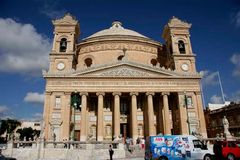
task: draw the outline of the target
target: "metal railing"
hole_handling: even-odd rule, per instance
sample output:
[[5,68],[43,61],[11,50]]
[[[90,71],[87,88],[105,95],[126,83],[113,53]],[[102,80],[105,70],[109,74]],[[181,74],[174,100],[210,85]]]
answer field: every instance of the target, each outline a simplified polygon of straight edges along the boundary
[[[56,148],[75,149],[85,149],[89,148],[96,149],[108,149],[111,144],[114,149],[118,149],[119,147],[119,142],[112,141],[100,142],[89,142],[71,141],[13,141],[11,147],[14,148],[35,148],[40,147],[41,144],[42,146],[42,148]],[[10,147],[9,144],[8,147]]]

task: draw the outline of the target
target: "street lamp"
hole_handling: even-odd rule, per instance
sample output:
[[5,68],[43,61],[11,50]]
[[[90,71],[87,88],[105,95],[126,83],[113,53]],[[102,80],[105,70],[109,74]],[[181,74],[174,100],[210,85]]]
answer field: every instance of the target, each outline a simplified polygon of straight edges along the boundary
[[71,96],[71,102],[72,110],[73,120],[73,124],[71,136],[71,140],[74,140],[75,138],[74,131],[75,133],[75,111],[76,109],[80,109],[80,97],[78,92],[76,90]]
[[190,125],[190,123],[188,113],[188,102],[187,98],[186,91],[184,91],[184,100],[186,109],[187,119],[188,128],[189,134],[191,134]]

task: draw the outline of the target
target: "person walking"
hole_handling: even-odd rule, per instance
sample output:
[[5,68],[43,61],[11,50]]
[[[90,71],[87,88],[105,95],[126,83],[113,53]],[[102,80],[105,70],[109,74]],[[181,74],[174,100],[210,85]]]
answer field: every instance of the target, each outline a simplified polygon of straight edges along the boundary
[[113,157],[114,152],[112,148],[112,145],[109,145],[109,150],[110,160],[112,160],[112,155]]
[[220,140],[218,138],[217,141],[214,143],[213,148],[214,153],[216,158],[216,160],[222,160],[223,159],[222,154],[222,145]]

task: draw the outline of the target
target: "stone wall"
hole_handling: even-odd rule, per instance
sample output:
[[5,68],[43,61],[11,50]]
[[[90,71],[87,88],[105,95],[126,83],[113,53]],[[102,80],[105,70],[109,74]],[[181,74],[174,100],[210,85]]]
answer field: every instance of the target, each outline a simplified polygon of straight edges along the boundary
[[[7,157],[13,157],[17,159],[18,160],[37,160],[35,159],[44,160],[94,160],[98,160],[109,159],[109,153],[107,148],[103,149],[97,149],[95,144],[86,144],[86,149],[77,149],[57,148],[49,148],[51,147],[41,148],[37,147],[13,148],[9,147],[5,150],[3,150],[3,155]],[[114,149],[114,153],[113,158],[117,159],[120,158],[125,158],[125,151],[123,146],[120,146],[123,144],[119,144],[118,148]]]

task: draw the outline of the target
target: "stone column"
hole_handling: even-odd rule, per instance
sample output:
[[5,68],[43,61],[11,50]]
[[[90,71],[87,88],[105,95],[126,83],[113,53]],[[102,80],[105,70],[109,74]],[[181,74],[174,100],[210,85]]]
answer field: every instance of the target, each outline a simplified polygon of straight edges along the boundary
[[180,128],[181,134],[189,134],[188,123],[187,118],[187,114],[185,100],[185,94],[184,92],[180,92],[178,93],[179,107],[179,112],[180,124]]
[[70,105],[71,101],[71,92],[65,92],[64,95],[65,93],[63,104],[62,116],[63,128],[62,126],[63,131],[62,131],[63,133],[62,138],[67,139],[69,140],[70,134],[70,125],[71,115],[70,117],[71,107]]
[[200,124],[199,131],[201,135],[205,138],[207,138],[207,133],[205,119],[203,109],[202,101],[201,92],[195,92],[196,96],[197,103],[197,107],[196,105],[198,111],[199,123]]
[[[158,128],[158,132],[156,133],[162,133],[163,135],[164,131],[164,117],[163,106],[162,101],[159,100],[158,107],[158,116],[157,121],[158,125],[157,123]],[[160,98],[162,98],[161,96]]]
[[132,98],[131,99],[131,107],[132,105],[131,112],[131,116],[132,134],[133,142],[135,143],[138,137],[137,126],[138,128],[137,117],[137,99],[138,93],[134,92],[130,93],[130,94]]
[[50,108],[51,96],[52,92],[47,92],[46,91],[45,96],[44,113],[43,111],[44,115],[43,116],[44,120],[43,125],[44,128],[42,128],[42,133],[43,135],[42,134],[43,138],[45,138],[47,141],[49,138],[49,132],[50,134],[49,130],[50,126],[49,124]]
[[99,93],[96,93],[98,97],[98,106],[97,121],[97,141],[103,141],[103,96],[106,94],[102,92],[97,92]]
[[154,93],[152,92],[148,92],[146,93],[147,97],[148,109],[147,108],[148,119],[149,135],[149,136],[153,136],[154,134],[154,114],[153,103],[153,99]]
[[168,92],[164,92],[162,93],[163,97],[163,102],[164,118],[164,134],[169,135],[171,135],[170,123],[169,114],[170,113],[169,110],[168,97],[169,93]]
[[114,138],[117,138],[118,140],[120,133],[120,97],[121,93],[117,92],[115,92],[113,93],[114,99]]
[[87,137],[86,132],[86,115],[87,101],[87,97],[88,93],[84,92],[82,92],[81,94],[80,92],[81,98],[81,119],[80,134],[80,141],[84,142],[84,140],[85,142]]

